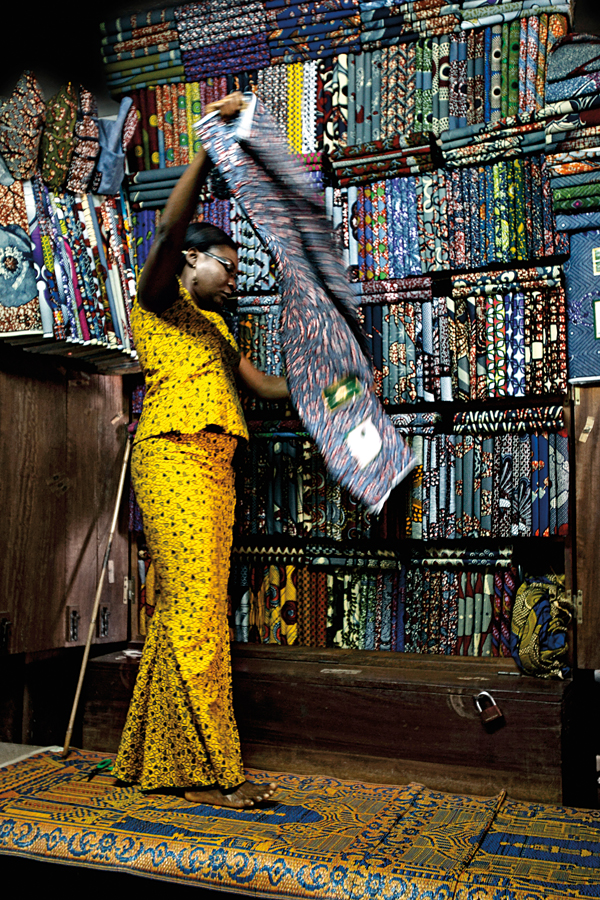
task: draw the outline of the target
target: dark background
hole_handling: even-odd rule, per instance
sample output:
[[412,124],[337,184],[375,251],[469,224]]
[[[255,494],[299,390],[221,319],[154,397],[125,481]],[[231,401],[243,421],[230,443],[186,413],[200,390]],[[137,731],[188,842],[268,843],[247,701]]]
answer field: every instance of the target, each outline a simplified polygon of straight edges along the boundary
[[[5,4],[0,25],[0,95],[7,96],[11,94],[15,84],[24,69],[30,69],[37,77],[47,99],[69,80],[76,81],[92,91],[98,99],[100,115],[109,115],[117,112],[118,106],[109,96],[105,87],[100,52],[100,22],[128,13],[169,6],[169,0],[142,0],[136,3],[128,3],[124,0],[105,0],[99,3],[92,0],[80,0],[37,5],[35,12],[30,4],[19,0],[12,0]],[[600,34],[600,0],[578,0],[575,4],[574,30]]]

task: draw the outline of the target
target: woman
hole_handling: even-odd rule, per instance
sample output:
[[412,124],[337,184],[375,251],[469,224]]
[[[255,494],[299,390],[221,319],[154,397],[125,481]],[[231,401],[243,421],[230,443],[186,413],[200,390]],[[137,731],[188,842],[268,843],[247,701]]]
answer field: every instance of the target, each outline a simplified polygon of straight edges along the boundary
[[[235,499],[232,460],[237,441],[248,437],[234,376],[260,396],[273,399],[288,396],[285,379],[260,373],[239,351],[221,316],[222,306],[234,291],[238,260],[234,241],[220,229],[209,225],[188,226],[209,167],[206,152],[200,150],[173,190],[141,276],[131,318],[135,343],[146,380],[146,394],[132,454],[132,480],[143,516],[145,533],[160,585],[160,597],[151,624],[115,766],[115,775],[123,781],[139,782],[143,790],[180,789],[189,801],[238,808],[253,806],[273,795],[276,785],[255,784],[245,781],[231,694],[231,674],[227,612],[227,585]],[[232,95],[211,106],[227,118],[242,109],[242,95]]]

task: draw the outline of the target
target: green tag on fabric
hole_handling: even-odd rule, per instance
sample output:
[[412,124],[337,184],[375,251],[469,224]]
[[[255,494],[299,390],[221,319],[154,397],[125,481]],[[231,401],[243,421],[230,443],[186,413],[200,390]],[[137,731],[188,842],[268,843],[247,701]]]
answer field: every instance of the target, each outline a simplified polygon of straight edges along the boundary
[[323,390],[322,395],[330,411],[334,411],[339,408],[348,404],[356,397],[360,397],[363,393],[361,385],[356,376],[346,376]]

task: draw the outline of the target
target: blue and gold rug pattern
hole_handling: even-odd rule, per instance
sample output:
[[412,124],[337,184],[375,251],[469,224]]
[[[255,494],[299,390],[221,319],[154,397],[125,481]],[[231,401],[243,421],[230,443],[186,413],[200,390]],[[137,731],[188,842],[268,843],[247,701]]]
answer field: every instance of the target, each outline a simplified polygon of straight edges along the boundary
[[189,803],[180,797],[159,793],[145,794],[135,787],[119,785],[110,774],[91,774],[107,755],[73,749],[66,760],[49,750],[0,769],[0,853],[136,873],[157,878],[271,898],[309,898],[313,900],[565,900],[600,897],[600,812],[513,802],[502,793],[490,800],[434,792],[419,784],[395,787],[281,773],[249,772],[256,781],[276,780],[280,786],[272,802],[261,809],[237,811]]

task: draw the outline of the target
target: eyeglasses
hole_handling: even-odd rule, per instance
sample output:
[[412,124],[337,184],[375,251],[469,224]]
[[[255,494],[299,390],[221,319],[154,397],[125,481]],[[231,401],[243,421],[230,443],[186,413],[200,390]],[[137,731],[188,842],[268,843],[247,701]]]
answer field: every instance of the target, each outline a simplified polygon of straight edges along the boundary
[[200,252],[214,259],[223,265],[226,271],[229,276],[234,278],[238,275],[237,267],[231,260],[221,257],[210,252],[205,250]]

